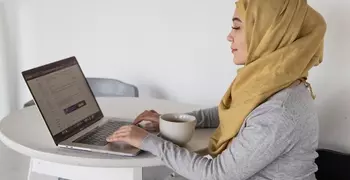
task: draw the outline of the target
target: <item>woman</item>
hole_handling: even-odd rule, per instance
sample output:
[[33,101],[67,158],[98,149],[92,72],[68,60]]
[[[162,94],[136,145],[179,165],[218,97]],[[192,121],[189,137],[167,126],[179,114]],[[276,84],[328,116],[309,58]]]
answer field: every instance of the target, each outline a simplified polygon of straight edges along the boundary
[[[198,127],[218,127],[209,142],[209,153],[213,158],[203,157],[155,136],[136,126],[126,126],[118,129],[107,141],[123,141],[159,156],[165,164],[179,174],[188,179],[225,180],[247,179],[302,180],[313,180],[318,166],[313,162],[317,156],[316,149],[318,145],[318,119],[313,103],[313,95],[310,85],[306,81],[310,69],[322,61],[323,41],[326,29],[326,24],[322,16],[310,7],[305,0],[239,0],[234,14],[232,30],[227,38],[230,42],[235,64],[245,66],[238,70],[237,76],[230,86],[217,107],[191,112],[198,120]],[[154,111],[145,111],[135,121],[146,120],[158,124],[159,114]]]

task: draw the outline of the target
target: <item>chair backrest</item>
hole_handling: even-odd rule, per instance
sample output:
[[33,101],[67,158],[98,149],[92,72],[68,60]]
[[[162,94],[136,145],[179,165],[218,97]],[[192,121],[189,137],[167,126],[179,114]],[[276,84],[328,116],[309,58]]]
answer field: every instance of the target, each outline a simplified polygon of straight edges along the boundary
[[[95,97],[139,97],[139,92],[137,87],[133,85],[117,80],[113,79],[101,78],[87,78],[87,80]],[[32,100],[24,104],[24,107],[28,107],[34,105],[36,103]]]
[[320,149],[318,152],[319,156],[316,160],[316,164],[318,165],[318,171],[316,172],[316,176],[317,180],[350,180],[350,155],[338,152],[332,150]]
[[136,86],[117,80],[113,79],[99,78],[87,78],[87,80],[92,90],[92,91],[96,97],[139,97],[139,94],[138,89]]

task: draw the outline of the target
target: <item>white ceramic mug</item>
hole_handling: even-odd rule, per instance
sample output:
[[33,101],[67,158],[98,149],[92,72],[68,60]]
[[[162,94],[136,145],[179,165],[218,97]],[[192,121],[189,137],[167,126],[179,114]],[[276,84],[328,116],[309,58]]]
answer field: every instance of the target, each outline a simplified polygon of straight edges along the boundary
[[181,146],[183,146],[188,143],[191,139],[194,133],[197,121],[195,117],[190,115],[185,114],[171,113],[167,113],[169,114],[164,114],[160,116],[159,125],[160,133],[163,138]]

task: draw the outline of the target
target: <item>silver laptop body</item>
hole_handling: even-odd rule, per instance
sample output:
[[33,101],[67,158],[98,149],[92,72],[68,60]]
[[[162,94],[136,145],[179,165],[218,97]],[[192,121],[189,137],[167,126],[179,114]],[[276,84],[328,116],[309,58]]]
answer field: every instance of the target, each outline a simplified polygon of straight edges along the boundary
[[108,118],[104,116],[88,83],[75,57],[71,57],[66,59],[61,60],[22,72],[22,75],[47,126],[55,143],[58,147],[95,152],[129,156],[135,156],[142,151],[130,145],[121,142],[113,143],[107,143],[105,138],[121,126],[131,124],[132,120],[128,119]]

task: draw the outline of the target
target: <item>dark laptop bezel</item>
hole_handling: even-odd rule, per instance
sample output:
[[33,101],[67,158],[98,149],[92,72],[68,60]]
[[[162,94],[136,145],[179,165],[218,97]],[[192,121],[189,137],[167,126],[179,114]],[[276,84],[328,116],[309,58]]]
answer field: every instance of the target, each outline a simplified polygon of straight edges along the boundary
[[[57,147],[59,143],[64,141],[85,129],[91,125],[95,123],[104,117],[104,116],[99,105],[83,72],[75,56],[73,56],[68,58],[60,60],[41,66],[27,70],[22,72],[22,75],[33,98],[48,129]],[[75,124],[65,129],[56,135],[53,134],[47,122],[46,121],[45,116],[42,111],[39,103],[38,103],[32,90],[27,81],[61,70],[75,65],[77,65],[84,78],[90,92],[98,108],[97,112],[86,117]]]

